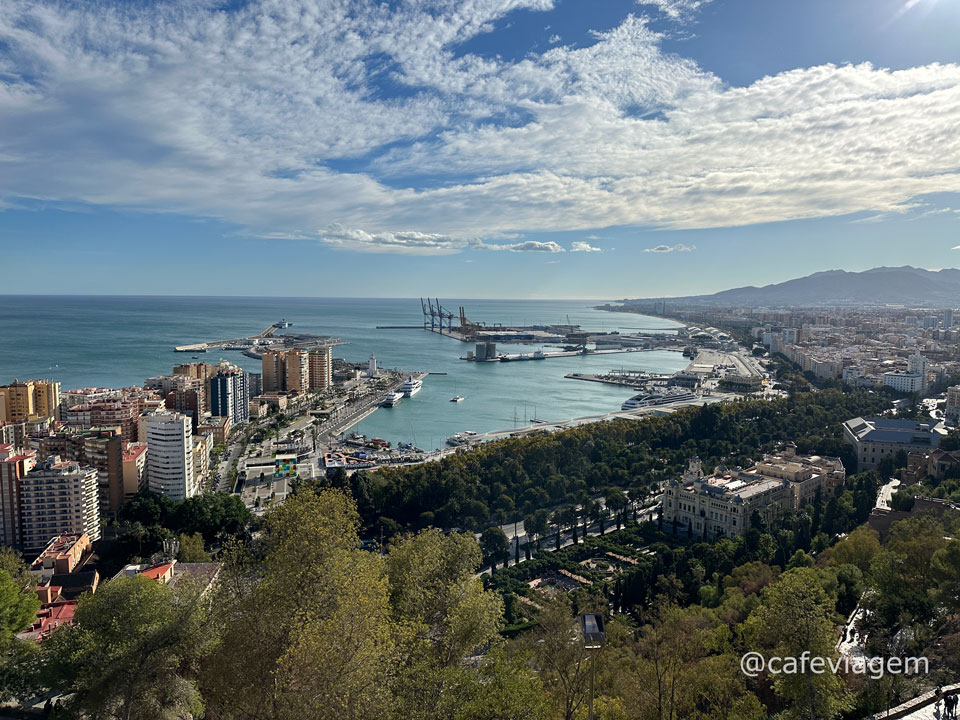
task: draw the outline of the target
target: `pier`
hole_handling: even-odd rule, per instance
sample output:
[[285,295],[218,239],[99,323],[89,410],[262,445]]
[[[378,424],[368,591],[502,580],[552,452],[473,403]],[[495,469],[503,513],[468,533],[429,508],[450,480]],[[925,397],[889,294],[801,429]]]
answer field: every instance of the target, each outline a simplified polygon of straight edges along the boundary
[[583,356],[606,355],[630,353],[638,353],[658,351],[664,351],[681,352],[675,348],[632,348],[598,349],[586,349],[545,353],[535,355],[519,353],[515,354],[502,354],[492,358],[478,359],[474,357],[466,356],[460,359],[473,362],[503,362],[526,361],[536,361],[554,358]]
[[330,347],[344,343],[338,339],[327,336],[297,333],[276,336],[275,331],[289,327],[293,324],[283,319],[272,324],[257,334],[247,337],[188,344],[175,346],[174,351],[184,353],[204,353],[210,350],[237,350],[250,352],[256,349],[306,349],[326,347]]

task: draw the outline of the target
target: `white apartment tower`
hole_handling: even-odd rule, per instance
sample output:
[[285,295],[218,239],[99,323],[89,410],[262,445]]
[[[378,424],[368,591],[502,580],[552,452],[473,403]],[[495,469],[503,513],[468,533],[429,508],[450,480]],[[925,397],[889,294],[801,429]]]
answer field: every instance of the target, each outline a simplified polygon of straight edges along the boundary
[[142,417],[142,423],[146,434],[147,452],[147,481],[149,490],[165,495],[173,500],[182,500],[197,495],[197,481],[194,468],[193,455],[192,425],[189,417],[179,413],[159,413]]
[[917,351],[908,358],[908,373],[920,376],[921,391],[925,391],[927,387],[927,368],[926,359]]

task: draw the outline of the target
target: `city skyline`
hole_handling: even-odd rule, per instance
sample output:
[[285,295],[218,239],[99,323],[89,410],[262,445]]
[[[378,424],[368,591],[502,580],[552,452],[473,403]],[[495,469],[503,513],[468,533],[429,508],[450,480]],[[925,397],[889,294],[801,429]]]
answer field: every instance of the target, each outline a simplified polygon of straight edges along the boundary
[[80,8],[51,1],[29,0],[0,12],[0,238],[9,263],[29,263],[38,253],[58,261],[42,289],[27,272],[7,279],[6,293],[382,297],[418,297],[423,287],[440,296],[597,299],[702,294],[745,285],[764,285],[829,269],[862,270],[882,265],[940,268],[958,265],[960,146],[953,127],[960,110],[960,4],[940,0],[767,3],[726,0],[615,0],[602,4],[546,0],[339,6],[333,2],[101,3]]

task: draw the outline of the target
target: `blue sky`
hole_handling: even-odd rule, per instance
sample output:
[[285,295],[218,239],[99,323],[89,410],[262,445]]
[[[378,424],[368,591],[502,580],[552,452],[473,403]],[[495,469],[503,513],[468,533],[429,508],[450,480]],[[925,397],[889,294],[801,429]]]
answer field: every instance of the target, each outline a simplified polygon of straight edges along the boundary
[[25,0],[0,6],[0,250],[11,267],[31,267],[42,256],[49,273],[4,273],[4,292],[363,296],[588,297],[684,295],[771,282],[830,268],[858,270],[880,265],[957,266],[960,236],[960,0],[593,0],[427,0],[385,3],[350,0],[304,0],[63,3]]

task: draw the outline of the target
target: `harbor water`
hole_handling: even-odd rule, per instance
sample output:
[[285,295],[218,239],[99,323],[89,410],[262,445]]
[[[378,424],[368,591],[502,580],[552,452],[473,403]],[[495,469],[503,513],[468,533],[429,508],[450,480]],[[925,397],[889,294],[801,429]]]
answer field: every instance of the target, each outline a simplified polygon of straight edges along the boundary
[[[433,373],[425,378],[422,391],[393,408],[380,409],[354,428],[357,432],[395,442],[411,442],[427,450],[443,445],[446,437],[465,430],[485,432],[529,425],[534,418],[552,422],[615,411],[632,394],[630,389],[563,378],[568,373],[601,373],[616,369],[669,373],[682,369],[688,362],[679,352],[657,351],[557,358],[535,361],[503,363],[473,363],[460,360],[473,345],[419,329],[381,329],[377,326],[418,326],[423,323],[419,299],[5,296],[0,298],[0,383],[33,378],[60,379],[63,389],[86,386],[118,387],[142,384],[145,378],[170,372],[174,364],[193,361],[191,354],[173,352],[174,345],[253,335],[282,318],[294,323],[288,331],[334,336],[347,343],[336,348],[333,356],[364,363],[373,352],[382,367]],[[464,305],[469,320],[508,325],[561,324],[580,324],[585,330],[635,332],[640,328],[670,332],[678,326],[671,321],[639,315],[592,310],[592,306],[606,301],[560,300],[463,300],[440,298],[446,308]],[[259,372],[260,364],[237,351],[217,350],[198,354],[198,360],[216,363],[221,357],[248,370]],[[542,346],[501,344],[501,352],[530,353]],[[463,403],[449,402],[454,395],[464,396]]]

